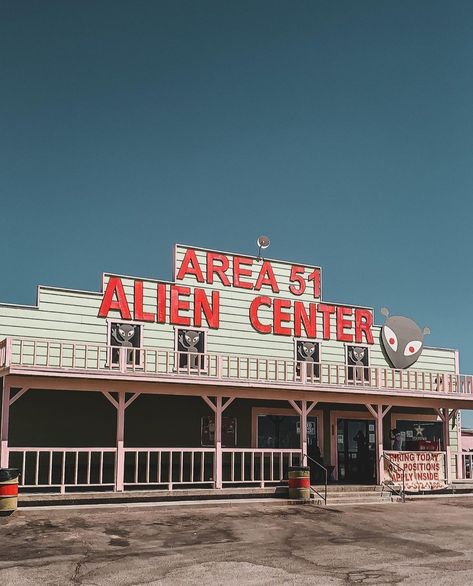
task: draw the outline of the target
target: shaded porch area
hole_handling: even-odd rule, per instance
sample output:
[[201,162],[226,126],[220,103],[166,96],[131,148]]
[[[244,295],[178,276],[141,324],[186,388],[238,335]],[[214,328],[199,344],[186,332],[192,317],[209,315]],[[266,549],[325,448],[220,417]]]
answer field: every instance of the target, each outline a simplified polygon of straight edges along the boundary
[[2,465],[20,468],[22,490],[67,492],[93,490],[114,491],[137,490],[219,489],[231,487],[264,488],[282,485],[287,481],[289,467],[310,464],[313,484],[324,480],[314,460],[330,470],[332,481],[363,484],[381,484],[383,480],[383,452],[392,449],[391,428],[401,420],[439,422],[443,436],[439,448],[446,453],[446,474],[457,476],[451,461],[449,432],[453,411],[446,407],[426,407],[418,400],[384,398],[379,404],[373,402],[377,397],[338,397],[330,393],[259,392],[248,389],[219,389],[222,394],[202,394],[209,388],[180,385],[142,385],[130,383],[126,391],[121,383],[108,383],[105,389],[92,380],[34,379],[6,380],[3,391],[2,418]]

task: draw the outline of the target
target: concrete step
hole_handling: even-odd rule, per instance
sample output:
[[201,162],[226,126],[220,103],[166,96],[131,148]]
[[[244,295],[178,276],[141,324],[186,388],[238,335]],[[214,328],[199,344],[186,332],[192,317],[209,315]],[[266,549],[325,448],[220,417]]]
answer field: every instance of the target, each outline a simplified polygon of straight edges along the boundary
[[[355,492],[361,492],[359,491],[368,492],[382,492],[383,487],[378,485],[352,485],[335,484],[327,486],[327,493],[338,492],[348,493]],[[323,485],[314,484],[313,487],[320,492],[323,492],[325,488]]]
[[379,503],[388,503],[392,502],[391,497],[387,498],[380,498],[372,497],[364,496],[366,497],[350,498],[351,499],[345,498],[327,498],[327,505],[338,505],[347,504],[356,505],[359,503],[370,503],[374,504]]

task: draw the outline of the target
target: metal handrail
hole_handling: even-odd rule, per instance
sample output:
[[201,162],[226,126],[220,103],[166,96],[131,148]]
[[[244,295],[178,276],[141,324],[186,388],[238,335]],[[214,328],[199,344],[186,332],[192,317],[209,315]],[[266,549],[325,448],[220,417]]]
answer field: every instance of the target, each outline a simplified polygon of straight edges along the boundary
[[327,496],[328,474],[328,469],[318,462],[306,454],[303,454],[303,458],[305,458],[316,464],[318,466],[323,470],[325,477],[324,490],[324,494],[322,494],[318,491],[311,485],[310,488],[315,494],[324,500],[324,503],[326,506],[327,502]]
[[[403,503],[405,500],[405,470],[384,453],[382,453],[379,460],[384,459],[391,465],[397,469],[401,471],[402,477],[402,489],[398,491],[395,489],[394,485],[389,485],[390,490],[401,497]],[[383,485],[388,486],[383,480]]]

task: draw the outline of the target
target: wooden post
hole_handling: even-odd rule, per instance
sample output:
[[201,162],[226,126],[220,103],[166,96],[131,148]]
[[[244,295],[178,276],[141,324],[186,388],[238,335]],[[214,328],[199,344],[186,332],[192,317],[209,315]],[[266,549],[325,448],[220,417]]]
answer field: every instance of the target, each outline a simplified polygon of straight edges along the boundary
[[9,424],[10,402],[10,386],[5,376],[3,379],[2,406],[2,411],[0,429],[0,467],[7,468],[9,459],[8,448]]
[[450,427],[449,408],[445,407],[443,410],[444,448],[446,455],[445,469],[447,485],[451,483],[451,455],[449,427]]
[[117,460],[116,465],[116,491],[124,491],[124,476],[125,464],[124,441],[125,408],[125,392],[119,392],[118,395],[117,418],[116,435],[116,456]]
[[383,431],[383,410],[382,405],[377,405],[376,431],[377,447],[377,451],[376,455],[378,464],[378,484],[381,484],[384,480],[384,463],[383,454],[384,450]]
[[307,400],[301,401],[300,424],[300,442],[302,453],[302,465],[307,467]]
[[220,489],[223,487],[223,483],[222,478],[223,478],[222,469],[222,397],[216,397],[215,424],[215,488]]

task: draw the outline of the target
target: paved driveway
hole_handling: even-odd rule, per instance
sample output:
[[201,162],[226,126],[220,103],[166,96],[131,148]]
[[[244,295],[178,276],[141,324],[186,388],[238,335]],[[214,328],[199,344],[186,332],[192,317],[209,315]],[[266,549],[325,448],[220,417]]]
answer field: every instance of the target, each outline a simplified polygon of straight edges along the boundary
[[0,518],[0,585],[158,585],[253,584],[264,585],[285,584],[310,585],[373,584],[454,585],[473,584],[473,499],[462,499],[341,508],[248,504],[233,506],[222,504],[206,507],[196,505],[173,508],[154,506],[117,506],[109,508],[23,510],[8,518]]

